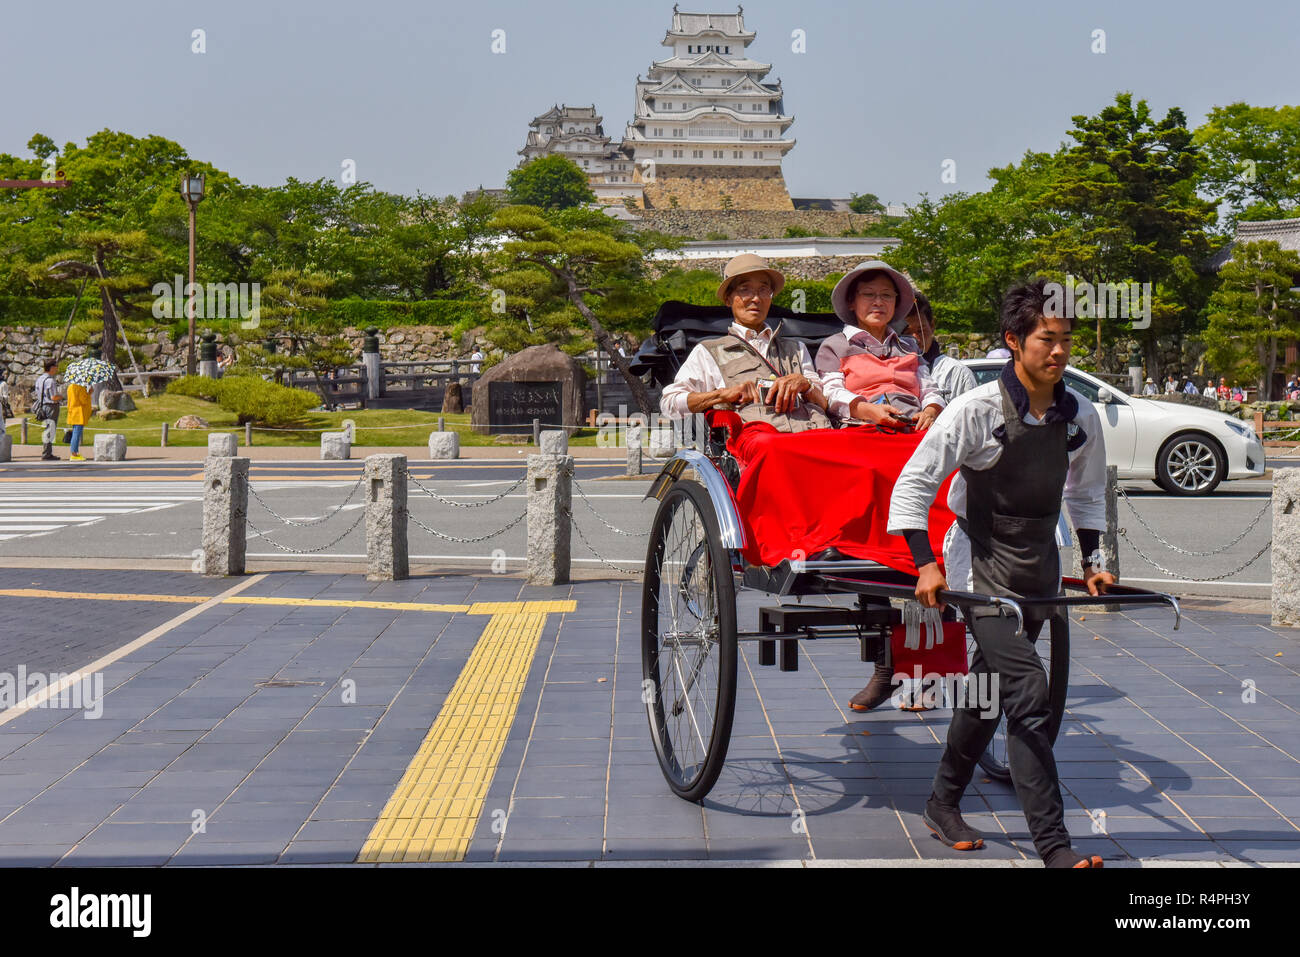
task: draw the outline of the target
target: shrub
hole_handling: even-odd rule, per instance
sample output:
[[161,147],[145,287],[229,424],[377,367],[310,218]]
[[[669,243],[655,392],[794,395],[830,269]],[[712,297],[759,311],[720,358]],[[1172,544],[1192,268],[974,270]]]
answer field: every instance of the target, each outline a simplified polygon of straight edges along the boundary
[[730,239],[729,235],[721,232],[708,232],[705,237],[706,240],[711,241],[726,241]]
[[221,380],[206,377],[185,375],[176,379],[169,384],[166,390],[167,394],[184,396],[202,399],[206,401],[217,401]]
[[266,381],[255,375],[228,375],[220,379],[197,376],[180,377],[169,385],[167,390],[169,394],[193,397],[216,402],[223,410],[235,414],[240,425],[251,422],[277,427],[291,424],[300,420],[307,411],[321,404],[321,399],[315,392],[290,388]]
[[797,226],[788,226],[785,231],[785,238],[806,238],[814,235],[810,230]]
[[299,421],[307,411],[321,404],[321,398],[316,393],[287,387],[263,380],[259,376],[228,376],[219,380],[218,402],[223,409],[236,415],[238,424],[256,422],[273,427],[283,426]]

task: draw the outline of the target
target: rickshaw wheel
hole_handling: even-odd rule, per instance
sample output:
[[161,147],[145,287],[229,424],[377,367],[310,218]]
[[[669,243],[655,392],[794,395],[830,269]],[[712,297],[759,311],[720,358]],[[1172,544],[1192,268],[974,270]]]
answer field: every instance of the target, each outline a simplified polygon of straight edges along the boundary
[[[1059,613],[1050,618],[1046,657],[1040,635],[1038,646],[1041,660],[1048,675],[1049,698],[1051,709],[1050,721],[1048,729],[1050,740],[1054,743],[1058,735],[1063,718],[1068,687],[1069,659],[1069,619],[1064,615]],[[985,752],[979,758],[978,764],[991,779],[1008,784],[1011,780],[1007,751],[1005,715],[999,717],[998,729]],[[974,640],[968,633],[968,648],[973,654]]]
[[728,553],[723,546],[713,506],[703,487],[693,481],[679,481],[665,494],[652,524],[644,575],[642,602],[642,699],[647,708],[652,737],[662,771],[672,791],[686,800],[700,802],[714,785],[723,767],[733,722],[736,692],[737,656],[735,588]]

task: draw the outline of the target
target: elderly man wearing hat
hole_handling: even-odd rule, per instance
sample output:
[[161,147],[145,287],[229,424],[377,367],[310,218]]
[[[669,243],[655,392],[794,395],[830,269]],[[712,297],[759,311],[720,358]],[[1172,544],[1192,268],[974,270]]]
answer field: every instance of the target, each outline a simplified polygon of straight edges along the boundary
[[732,310],[734,320],[725,335],[698,343],[661,396],[661,412],[675,419],[716,407],[734,408],[745,423],[763,422],[779,432],[796,432],[830,427],[820,379],[804,344],[783,339],[765,323],[774,296],[784,287],[784,276],[756,254],[743,254],[727,262],[717,297]]
[[831,411],[842,419],[898,427],[911,422],[919,432],[928,428],[946,404],[914,339],[898,335],[906,329],[906,318],[914,304],[914,291],[905,276],[882,262],[868,260],[842,277],[832,293],[833,310],[846,324],[843,331],[825,339],[818,352],[815,366],[822,379]]

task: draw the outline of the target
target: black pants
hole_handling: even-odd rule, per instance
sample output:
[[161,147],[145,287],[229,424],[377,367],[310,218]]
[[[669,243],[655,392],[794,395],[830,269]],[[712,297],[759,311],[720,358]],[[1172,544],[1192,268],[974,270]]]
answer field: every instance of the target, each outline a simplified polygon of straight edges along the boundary
[[[1017,638],[1015,618],[984,616],[974,618],[972,630],[977,646],[971,665],[972,681],[980,681],[980,674],[994,674],[998,680],[998,708],[1007,717],[1008,759],[1012,782],[1039,855],[1045,859],[1056,848],[1070,846],[1070,839],[1064,824],[1062,798],[1049,734],[1050,710],[1047,677],[1034,646],[1044,622],[1026,623],[1026,634]],[[956,707],[932,790],[941,803],[956,807],[970,781],[980,755],[985,751],[997,728],[998,716],[984,717],[976,707]]]

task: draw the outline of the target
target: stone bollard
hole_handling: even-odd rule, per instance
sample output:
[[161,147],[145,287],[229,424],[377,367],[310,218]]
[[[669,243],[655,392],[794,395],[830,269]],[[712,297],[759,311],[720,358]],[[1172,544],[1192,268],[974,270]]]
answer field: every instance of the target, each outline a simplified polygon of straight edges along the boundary
[[571,553],[572,493],[574,459],[570,456],[532,455],[528,457],[527,540],[527,579],[530,584],[541,585],[563,584],[569,582]]
[[642,446],[643,428],[639,425],[627,427],[626,434],[626,451],[627,455],[626,476],[639,476],[642,472]]
[[1276,627],[1300,627],[1300,468],[1276,468],[1273,473],[1271,566],[1272,578],[1271,601],[1272,625]]
[[125,435],[119,434],[96,434],[94,440],[94,461],[125,461],[127,444]]
[[674,431],[671,427],[651,427],[650,432],[649,452],[652,458],[671,458],[676,450]]
[[428,451],[430,459],[457,459],[459,455],[459,441],[457,433],[438,431],[430,434],[428,441]]
[[20,420],[20,444],[27,445],[28,443],[29,419],[23,416]]
[[322,460],[350,460],[351,445],[347,432],[323,432],[321,436],[321,447],[320,456]]
[[229,458],[237,455],[237,439],[234,433],[209,433],[208,438],[208,456]]
[[12,440],[7,434],[0,432],[0,462],[8,462],[12,461]]
[[408,522],[408,472],[406,456],[398,454],[376,454],[365,459],[365,472],[369,491],[366,500],[366,520],[367,581],[393,581],[409,579]]
[[245,447],[252,447],[252,424],[250,422],[245,424]]
[[568,450],[567,441],[567,433],[562,430],[548,430],[540,432],[539,453],[545,455],[565,456]]
[[243,575],[245,570],[249,459],[245,457],[208,457],[204,464],[204,483],[202,573],[209,576]]
[[168,444],[169,432],[169,423],[168,422],[161,423],[160,448],[166,448]]

